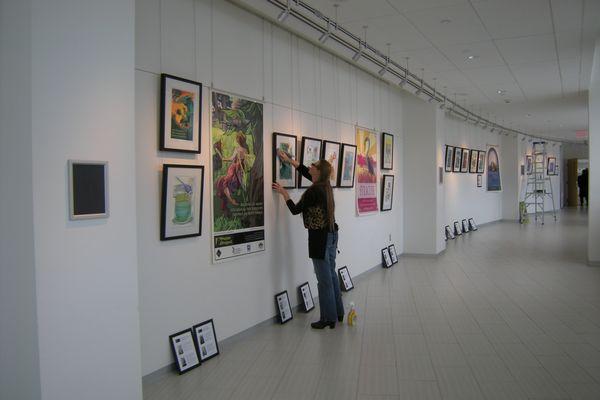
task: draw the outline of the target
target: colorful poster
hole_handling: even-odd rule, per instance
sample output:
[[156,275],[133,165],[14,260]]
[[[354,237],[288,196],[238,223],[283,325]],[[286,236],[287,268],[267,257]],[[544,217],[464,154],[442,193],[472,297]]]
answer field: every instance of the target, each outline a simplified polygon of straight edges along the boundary
[[357,184],[356,197],[356,207],[358,216],[378,211],[377,190],[377,137],[376,133],[362,128],[356,127],[356,134],[357,156],[356,186]]
[[499,162],[499,158],[497,150],[493,147],[489,147],[487,157],[487,191],[501,191],[501,182]]
[[211,150],[212,160],[213,246],[213,257],[215,261],[230,259],[265,250],[264,213],[263,141],[263,104],[227,94],[212,92]]

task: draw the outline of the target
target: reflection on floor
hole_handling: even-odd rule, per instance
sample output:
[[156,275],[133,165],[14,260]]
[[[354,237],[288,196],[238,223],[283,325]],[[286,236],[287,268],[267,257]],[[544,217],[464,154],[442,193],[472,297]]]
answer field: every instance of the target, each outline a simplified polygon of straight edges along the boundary
[[587,231],[585,210],[562,211],[558,223],[547,221],[545,227],[505,222],[491,224],[448,243],[446,252],[437,258],[402,257],[392,269],[375,271],[355,283],[356,289],[344,295],[344,302],[354,301],[359,307],[359,326],[338,325],[334,330],[314,331],[307,325],[318,316],[317,308],[307,315],[296,313],[294,320],[283,326],[267,326],[223,350],[221,355],[185,375],[166,374],[144,385],[145,400],[210,399],[324,399],[328,400],[379,399],[478,399],[600,399],[600,269],[585,266]]

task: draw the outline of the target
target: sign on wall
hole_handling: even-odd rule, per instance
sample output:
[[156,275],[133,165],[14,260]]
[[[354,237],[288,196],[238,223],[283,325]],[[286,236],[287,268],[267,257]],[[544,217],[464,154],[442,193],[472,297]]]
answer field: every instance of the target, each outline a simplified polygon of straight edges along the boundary
[[378,211],[377,192],[377,176],[378,172],[377,155],[377,136],[375,132],[363,128],[357,127],[356,132],[357,159],[356,164],[356,207],[358,216],[371,213]]

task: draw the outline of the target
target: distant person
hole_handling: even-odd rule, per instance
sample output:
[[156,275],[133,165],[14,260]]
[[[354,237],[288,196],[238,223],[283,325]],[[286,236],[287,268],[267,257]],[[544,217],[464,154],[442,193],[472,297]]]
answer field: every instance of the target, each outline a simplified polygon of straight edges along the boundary
[[584,204],[584,198],[585,200],[586,205],[589,205],[588,196],[588,170],[586,167],[582,172],[582,173],[578,178],[577,183],[578,181],[579,191],[580,205],[583,206]]

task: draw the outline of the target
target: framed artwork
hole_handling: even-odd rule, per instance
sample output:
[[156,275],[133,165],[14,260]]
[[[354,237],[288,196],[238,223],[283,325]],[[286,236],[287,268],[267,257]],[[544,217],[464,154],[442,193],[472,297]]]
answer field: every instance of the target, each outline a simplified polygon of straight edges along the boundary
[[477,173],[483,173],[485,169],[485,152],[483,151],[479,151],[478,157],[477,168]]
[[556,170],[556,157],[548,157],[547,160],[547,175],[557,175]]
[[454,221],[454,232],[455,236],[463,235],[462,234],[462,232],[461,227],[458,221]]
[[469,228],[471,231],[475,231],[479,229],[478,228],[473,218],[469,218],[468,220]]
[[461,170],[462,148],[456,147],[454,149],[454,161],[453,172],[460,172]]
[[180,375],[200,365],[200,361],[198,355],[196,347],[192,334],[192,329],[188,329],[169,336],[169,339],[174,357],[175,357],[177,368]]
[[393,168],[393,154],[394,136],[388,133],[382,132],[382,149],[381,153],[382,161],[382,165],[381,170],[389,170]]
[[381,250],[382,256],[382,266],[385,268],[390,268],[393,264],[389,251],[390,250],[386,247]]
[[340,284],[340,289],[345,292],[352,290],[354,287],[350,274],[346,265],[338,270],[338,274],[341,285]]
[[330,178],[330,183],[332,187],[336,187],[338,183],[338,171],[340,163],[340,156],[341,144],[338,142],[324,140],[323,142],[321,158],[327,161],[331,164],[332,168],[332,172]]
[[291,320],[293,317],[292,311],[287,291],[283,291],[275,295],[275,301],[277,306],[278,312],[278,318],[281,324],[283,324]]
[[341,155],[340,159],[341,165],[338,172],[338,187],[349,188],[354,187],[354,181],[356,161],[356,153],[357,147],[351,144],[343,143],[342,146]]
[[392,244],[388,246],[389,251],[392,261],[393,265],[394,264],[398,262],[398,258],[394,244]]
[[465,173],[467,173],[469,169],[469,149],[467,149],[463,148],[462,151],[461,170],[460,172]]
[[438,182],[440,185],[443,184],[444,173],[444,169],[442,167],[438,167]]
[[490,147],[488,151],[487,158],[487,191],[501,191],[501,180],[500,173],[499,158],[498,153],[495,147]]
[[468,223],[466,219],[464,219],[460,222],[462,222],[462,232],[467,233],[469,232],[469,227]]
[[[308,137],[303,137],[302,139],[300,163],[308,167],[313,163],[319,161],[321,152],[322,140]],[[298,188],[305,188],[309,187],[312,183],[311,181],[300,175]]]
[[196,165],[185,165],[163,164],[161,214],[160,237],[161,241],[197,236],[201,236],[204,167]]
[[194,326],[192,329],[201,361],[203,362],[218,355],[219,353],[219,349],[213,320],[211,319]]
[[69,218],[71,220],[75,220],[105,218],[109,217],[108,200],[109,202],[108,187],[108,163],[104,161],[92,161],[68,160]]
[[304,284],[300,285],[298,289],[302,302],[304,308],[304,312],[308,312],[315,308],[313,297],[309,283],[310,282],[305,282]]
[[477,176],[477,188],[482,187],[482,176],[483,175],[479,174]]
[[174,151],[194,153],[200,153],[200,146],[202,98],[202,84],[197,82],[163,73],[161,77],[161,99],[159,148],[164,151]]
[[455,236],[452,230],[449,225],[446,225],[444,229],[445,231],[445,241],[450,240],[455,238]]
[[394,184],[394,175],[383,175],[382,184],[381,207],[381,211],[388,211],[392,209],[393,194]]
[[357,167],[356,180],[357,190],[355,191],[356,207],[356,211],[358,216],[371,214],[379,211],[378,192],[377,186],[378,176],[378,165],[377,158],[379,153],[377,149],[378,145],[376,132],[360,127],[356,127],[357,161],[356,160]]
[[523,175],[521,176],[525,175],[525,165],[521,164],[523,165],[520,165],[520,175]]
[[445,158],[445,171],[448,172],[452,172],[454,149],[454,148],[455,147],[446,145]]
[[296,178],[297,174],[294,167],[289,163],[283,163],[278,155],[278,151],[282,151],[291,159],[296,159],[297,145],[297,140],[296,136],[275,132],[273,134],[273,181],[278,183],[285,188],[296,188]]
[[479,152],[476,150],[471,149],[470,152],[470,158],[469,173],[477,173],[477,169],[478,157]]
[[533,159],[531,155],[526,155],[525,158],[525,172],[527,175],[531,175],[533,171]]

